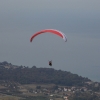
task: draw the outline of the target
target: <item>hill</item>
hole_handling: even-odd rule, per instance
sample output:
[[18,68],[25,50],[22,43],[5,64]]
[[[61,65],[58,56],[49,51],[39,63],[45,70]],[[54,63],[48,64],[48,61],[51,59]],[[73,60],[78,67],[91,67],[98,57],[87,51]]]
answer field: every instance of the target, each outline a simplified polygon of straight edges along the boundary
[[88,100],[100,100],[100,83],[98,82],[93,82],[89,79],[78,75],[76,74],[72,74],[71,72],[59,70],[56,70],[52,68],[38,68],[35,66],[34,66],[31,68],[23,66],[12,65],[12,64],[5,61],[4,62],[0,62],[0,100],[38,100]]
[[41,83],[46,84],[44,83],[53,84],[51,83],[58,85],[73,86],[83,86],[84,84],[85,83],[92,80],[89,79],[81,76],[79,76],[76,74],[72,74],[71,72],[59,70],[56,70],[52,68],[38,68],[35,66],[34,66],[31,68],[23,66],[12,65],[12,64],[5,61],[6,62],[1,62],[0,65],[0,80],[6,80],[18,82],[22,84],[28,84],[37,83]]

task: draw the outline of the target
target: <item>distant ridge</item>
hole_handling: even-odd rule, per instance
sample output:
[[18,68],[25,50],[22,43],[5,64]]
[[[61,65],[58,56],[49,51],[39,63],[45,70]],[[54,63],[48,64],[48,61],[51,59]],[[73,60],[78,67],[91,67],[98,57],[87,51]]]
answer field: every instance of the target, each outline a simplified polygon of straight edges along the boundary
[[5,62],[0,62],[0,80],[6,80],[18,82],[22,84],[40,83],[47,84],[47,83],[49,84],[53,84],[51,83],[59,85],[74,86],[82,86],[87,82],[91,82],[91,80],[87,78],[80,76],[79,76],[76,74],[72,74],[71,72],[59,70],[56,70],[52,68],[38,68],[35,66],[31,67],[31,68],[23,66],[11,65],[13,64],[6,62],[8,61],[3,61]]

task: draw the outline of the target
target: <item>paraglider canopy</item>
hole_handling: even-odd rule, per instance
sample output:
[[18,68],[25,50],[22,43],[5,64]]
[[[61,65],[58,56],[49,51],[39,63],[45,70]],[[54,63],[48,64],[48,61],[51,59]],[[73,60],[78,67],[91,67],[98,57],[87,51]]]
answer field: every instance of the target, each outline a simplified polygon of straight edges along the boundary
[[50,33],[54,34],[62,38],[63,38],[64,41],[67,42],[67,38],[65,34],[57,30],[53,29],[44,29],[46,30],[42,30],[35,33],[35,34],[31,36],[30,41],[31,43],[35,37],[40,34],[49,32]]

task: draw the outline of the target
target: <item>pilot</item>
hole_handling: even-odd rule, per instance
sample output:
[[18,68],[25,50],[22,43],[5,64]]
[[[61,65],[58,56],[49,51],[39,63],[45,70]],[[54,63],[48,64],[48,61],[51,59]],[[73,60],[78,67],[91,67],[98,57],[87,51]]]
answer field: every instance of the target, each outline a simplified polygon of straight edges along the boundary
[[52,66],[52,61],[49,61],[49,66]]

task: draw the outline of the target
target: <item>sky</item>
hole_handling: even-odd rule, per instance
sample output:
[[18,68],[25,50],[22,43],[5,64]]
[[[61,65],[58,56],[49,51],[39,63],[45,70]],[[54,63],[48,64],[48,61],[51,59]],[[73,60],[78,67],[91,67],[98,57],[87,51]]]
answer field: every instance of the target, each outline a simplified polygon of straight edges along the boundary
[[[92,81],[96,81],[100,82],[100,0],[0,0],[0,62],[6,61],[15,65],[21,65],[31,67],[33,66],[47,68],[51,68],[48,64],[48,60],[52,60],[53,64],[52,68],[59,70],[68,71],[72,73],[77,74],[81,76],[86,77],[92,80]],[[56,29],[66,34],[67,38],[67,42],[64,42],[63,39],[55,35],[53,35],[49,33],[40,35],[36,37],[32,43],[30,43],[30,39],[33,34],[38,31],[42,30],[43,29]]]

